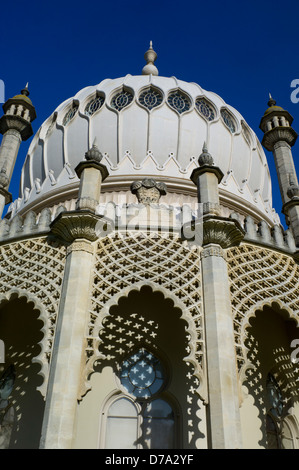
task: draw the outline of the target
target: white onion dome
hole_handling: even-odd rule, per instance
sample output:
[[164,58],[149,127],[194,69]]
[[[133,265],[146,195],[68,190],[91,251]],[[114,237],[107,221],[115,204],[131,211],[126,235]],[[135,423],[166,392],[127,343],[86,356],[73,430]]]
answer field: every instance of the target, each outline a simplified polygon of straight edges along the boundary
[[[22,171],[19,199],[12,204],[12,213],[24,213],[32,209],[36,211],[77,197],[79,181],[74,170],[96,139],[98,147],[103,156],[102,163],[108,167],[109,176],[102,185],[102,200],[116,192],[126,192],[133,197],[130,191],[132,182],[145,178],[152,178],[167,184],[167,199],[163,198],[163,203],[175,203],[177,198],[196,198],[196,188],[190,179],[191,172],[198,166],[198,158],[205,144],[216,165],[225,175],[219,186],[221,204],[226,210],[235,211],[244,216],[251,215],[257,220],[265,219],[271,225],[278,222],[278,216],[272,208],[271,181],[265,154],[256,135],[237,110],[227,104],[215,93],[206,91],[195,83],[189,83],[175,78],[156,75],[143,69],[143,75],[104,80],[97,85],[85,88],[61,104],[39,129],[30,146]],[[155,57],[151,48],[146,53],[149,67],[154,67]]]

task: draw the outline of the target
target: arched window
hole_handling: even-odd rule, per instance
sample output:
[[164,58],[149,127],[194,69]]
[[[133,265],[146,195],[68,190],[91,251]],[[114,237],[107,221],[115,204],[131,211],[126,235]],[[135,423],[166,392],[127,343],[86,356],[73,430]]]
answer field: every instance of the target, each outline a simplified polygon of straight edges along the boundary
[[268,411],[266,419],[267,449],[291,449],[295,447],[295,442],[296,432],[295,427],[290,425],[291,416],[283,416],[284,408],[284,402],[281,390],[277,382],[272,374],[268,374],[267,381]]
[[128,449],[137,448],[152,449],[163,448],[168,449],[175,448],[175,415],[172,407],[164,395],[165,383],[165,374],[164,369],[160,361],[155,355],[144,348],[140,348],[123,361],[119,368],[119,379],[123,393],[111,403],[107,411],[105,439],[105,448],[113,449]]
[[131,449],[137,447],[137,439],[138,421],[137,423],[138,414],[137,409],[134,403],[126,397],[122,397],[112,403],[109,408],[107,417],[106,438],[105,448],[110,449],[116,448],[123,449]]

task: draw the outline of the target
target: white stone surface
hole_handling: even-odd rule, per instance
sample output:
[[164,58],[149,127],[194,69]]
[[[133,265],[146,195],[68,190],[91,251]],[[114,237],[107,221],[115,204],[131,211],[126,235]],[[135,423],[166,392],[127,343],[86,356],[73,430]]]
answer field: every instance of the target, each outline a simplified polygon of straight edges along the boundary
[[[271,179],[265,155],[256,136],[239,113],[214,93],[203,90],[199,85],[182,81],[175,78],[148,75],[138,76],[127,75],[126,77],[103,81],[97,85],[85,88],[59,106],[40,128],[31,143],[26,161],[23,168],[21,182],[21,193],[17,211],[24,210],[28,205],[32,208],[59,191],[61,195],[67,192],[70,185],[78,180],[73,170],[82,159],[96,137],[100,151],[106,155],[102,162],[107,165],[110,175],[103,185],[102,191],[111,189],[111,185],[123,184],[146,175],[161,178],[175,189],[185,187],[189,192],[196,191],[189,177],[205,142],[217,165],[226,174],[220,186],[223,201],[231,201],[235,204],[248,206],[250,214],[255,213],[261,218],[266,218],[270,223],[277,219],[277,214],[272,210]],[[163,99],[161,104],[150,111],[139,103],[140,93],[151,85],[162,93]],[[190,109],[180,114],[167,103],[168,94],[174,90],[180,90],[189,97],[191,104]],[[133,101],[119,112],[111,107],[111,98],[122,89],[130,91],[133,95]],[[195,106],[195,100],[199,97],[204,97],[214,108],[215,118],[212,122],[202,117]],[[101,108],[91,116],[85,115],[85,107],[98,94],[102,95],[106,100]],[[222,118],[220,112],[223,108],[227,109],[234,119],[236,130],[234,134],[229,131]],[[78,111],[67,125],[63,125],[63,119],[74,103],[79,106]],[[247,130],[245,136],[244,125]]]

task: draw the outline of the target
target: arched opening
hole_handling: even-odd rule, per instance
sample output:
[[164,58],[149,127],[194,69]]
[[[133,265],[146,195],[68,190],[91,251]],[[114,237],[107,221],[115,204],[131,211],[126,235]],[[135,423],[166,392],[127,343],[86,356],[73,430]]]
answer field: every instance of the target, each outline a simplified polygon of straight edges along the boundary
[[[261,310],[257,310],[255,316],[250,319],[250,325],[247,329],[247,339],[245,343],[247,350],[247,358],[254,367],[248,369],[244,383],[253,399],[255,410],[257,410],[256,433],[259,437],[258,446],[270,449],[296,448],[299,435],[297,426],[288,426],[288,419],[292,416],[299,418],[299,397],[298,382],[299,378],[298,369],[291,359],[292,355],[292,349],[291,345],[294,339],[298,338],[299,331],[295,321],[291,319],[288,313],[276,304],[266,306]],[[245,440],[246,440],[246,426],[244,418],[243,424]]]
[[[91,389],[79,404],[77,445],[92,447],[91,427],[97,432],[97,440],[93,446],[103,448],[168,448],[196,448],[200,446],[199,441],[206,438],[205,409],[197,393],[199,382],[194,373],[194,366],[186,360],[190,352],[191,335],[189,331],[190,326],[183,316],[182,310],[174,304],[173,300],[166,297],[161,291],[152,289],[148,284],[131,290],[110,307],[109,314],[104,317],[100,332],[99,359],[94,366],[94,373],[90,376]],[[89,423],[89,429],[84,428],[84,420]],[[126,434],[121,431],[124,426],[128,426]],[[96,411],[99,424],[94,423]],[[86,432],[91,434],[88,443]]]
[[41,349],[39,343],[43,337],[42,329],[44,324],[39,318],[40,312],[34,308],[34,304],[23,298],[13,298],[0,306],[0,337],[5,347],[4,363],[0,365],[0,377],[10,367],[14,367],[15,377],[12,389],[7,398],[7,408],[2,417],[2,424],[0,428],[0,438],[3,448],[18,449],[38,448],[41,434],[41,430],[44,407],[44,401],[40,393],[37,389],[42,383],[43,379],[39,374],[40,366],[32,361],[39,354]]

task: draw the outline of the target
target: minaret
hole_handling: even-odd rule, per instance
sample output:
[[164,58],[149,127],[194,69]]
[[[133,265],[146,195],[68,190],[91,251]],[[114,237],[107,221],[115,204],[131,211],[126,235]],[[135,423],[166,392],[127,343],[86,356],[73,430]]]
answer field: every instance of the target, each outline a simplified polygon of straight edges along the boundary
[[0,119],[0,132],[3,136],[0,151],[0,216],[2,216],[4,206],[12,200],[11,195],[8,191],[9,186],[13,172],[21,141],[24,141],[33,135],[31,123],[36,117],[35,109],[29,97],[28,82],[20,94],[15,96],[4,103],[3,108],[4,114]]
[[291,148],[295,143],[297,138],[297,134],[291,126],[293,119],[289,112],[276,105],[276,101],[270,96],[268,103],[269,108],[265,112],[261,120],[260,127],[264,134],[262,143],[265,148],[273,153],[279,184],[283,204],[282,211],[286,217],[286,221],[292,230],[295,240],[297,246],[299,246],[299,192],[298,181],[294,164]]

